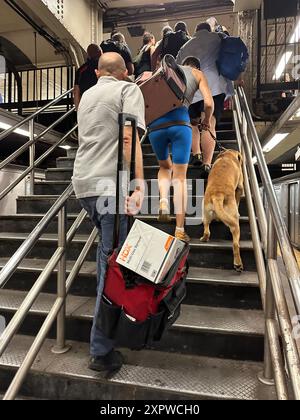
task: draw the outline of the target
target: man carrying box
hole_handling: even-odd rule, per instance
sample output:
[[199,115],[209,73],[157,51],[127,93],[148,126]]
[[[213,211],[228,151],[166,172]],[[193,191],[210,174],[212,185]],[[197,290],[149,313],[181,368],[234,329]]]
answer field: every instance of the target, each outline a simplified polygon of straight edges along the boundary
[[[136,117],[140,129],[145,130],[145,123],[144,119],[145,111],[144,99],[140,90],[136,85],[125,81],[128,75],[125,63],[121,56],[115,53],[106,53],[99,59],[99,68],[96,73],[99,80],[96,86],[92,88],[83,95],[78,112],[79,136],[79,149],[75,160],[73,182],[75,193],[82,206],[89,214],[93,222],[99,230],[100,237],[97,258],[98,282],[95,315],[91,336],[91,352],[90,369],[97,371],[115,371],[121,368],[123,361],[122,354],[114,350],[114,342],[106,337],[96,322],[99,314],[99,309],[104,286],[107,264],[107,258],[113,247],[113,237],[116,206],[111,203],[115,203],[119,136],[119,127],[118,118],[120,113],[130,114]],[[142,152],[140,142],[137,140],[136,155],[136,189],[126,201],[126,215],[136,214],[141,209],[144,195],[144,181]],[[131,158],[132,127],[125,127],[124,134],[124,153],[125,161],[129,163]],[[127,234],[127,216],[121,216],[119,237],[120,245],[124,244]]]

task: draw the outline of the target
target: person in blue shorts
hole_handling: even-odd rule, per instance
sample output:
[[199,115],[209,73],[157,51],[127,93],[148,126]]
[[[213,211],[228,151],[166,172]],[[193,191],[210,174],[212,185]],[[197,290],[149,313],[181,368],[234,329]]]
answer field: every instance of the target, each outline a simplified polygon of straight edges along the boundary
[[[185,231],[185,219],[187,204],[187,172],[191,154],[192,144],[192,130],[189,113],[189,107],[193,101],[195,94],[199,89],[204,99],[204,106],[205,118],[202,123],[204,130],[209,130],[211,126],[211,121],[214,111],[214,102],[205,76],[200,70],[200,63],[198,59],[194,57],[187,57],[182,66],[179,67],[185,75],[187,83],[187,89],[183,106],[172,111],[155,121],[150,126],[150,142],[159,162],[160,169],[158,176],[160,195],[159,221],[164,222],[170,222],[170,216],[169,193],[172,183],[174,188],[174,201],[176,217],[176,230],[175,234],[176,238],[186,242],[191,241]],[[170,156],[170,150],[172,154],[172,160]]]

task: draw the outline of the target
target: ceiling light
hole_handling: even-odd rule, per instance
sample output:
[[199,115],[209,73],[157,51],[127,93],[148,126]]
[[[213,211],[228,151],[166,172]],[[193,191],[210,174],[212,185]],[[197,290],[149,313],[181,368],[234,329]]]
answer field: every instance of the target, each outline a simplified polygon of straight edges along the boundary
[[[19,128],[15,130],[14,129],[14,133],[27,137],[30,137],[30,132]],[[11,128],[12,126],[8,124],[1,122],[0,123],[0,129],[7,130]]]
[[290,133],[278,133],[264,146],[263,150],[265,153],[269,153],[272,150],[286,138]]
[[71,148],[71,146],[66,145],[65,146],[61,146],[59,147],[66,150],[70,150]]
[[291,51],[287,51],[282,57],[276,69],[274,76],[273,75],[273,80],[279,80],[286,67],[293,54],[293,52]]
[[290,121],[292,121],[300,118],[300,107],[290,119]]

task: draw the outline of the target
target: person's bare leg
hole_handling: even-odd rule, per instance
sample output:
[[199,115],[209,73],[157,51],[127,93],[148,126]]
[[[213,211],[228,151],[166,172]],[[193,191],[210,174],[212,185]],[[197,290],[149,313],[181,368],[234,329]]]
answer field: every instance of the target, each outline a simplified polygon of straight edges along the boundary
[[[206,165],[211,165],[212,163],[213,158],[216,145],[215,141],[212,137],[209,131],[203,131],[201,137],[201,143],[203,154],[203,164]],[[215,117],[212,117],[212,125],[210,130],[213,135],[216,136],[216,121]]]
[[189,242],[190,238],[186,235],[184,230],[188,196],[187,185],[187,175],[188,165],[174,165],[173,170],[173,176],[174,198],[174,203],[176,218],[176,237],[178,233],[182,240]]
[[192,126],[193,134],[193,139],[192,152],[194,156],[197,155],[201,154],[201,143],[200,132],[198,126]]
[[158,176],[158,180],[160,193],[160,203],[159,220],[163,222],[170,222],[169,207],[169,197],[170,189],[172,181],[172,171],[173,165],[170,157],[167,161],[159,161],[160,168]]

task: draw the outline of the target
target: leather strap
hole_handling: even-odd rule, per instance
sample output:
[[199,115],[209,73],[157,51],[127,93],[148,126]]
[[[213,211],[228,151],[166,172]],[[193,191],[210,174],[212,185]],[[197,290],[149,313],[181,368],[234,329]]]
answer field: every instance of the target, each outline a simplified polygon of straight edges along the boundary
[[[216,136],[214,136],[212,132],[210,131],[212,130],[207,130],[210,134],[212,138],[216,143],[217,148],[218,148],[220,153],[227,150],[226,148],[222,146],[220,142],[218,141]],[[204,131],[202,127],[202,123],[201,125],[200,123],[199,128],[201,132]]]
[[149,128],[149,133],[160,130],[168,128],[175,126],[184,126],[188,127],[192,129],[192,127],[190,123],[189,122],[181,121],[170,121],[172,122],[167,122],[159,125],[152,128]]

